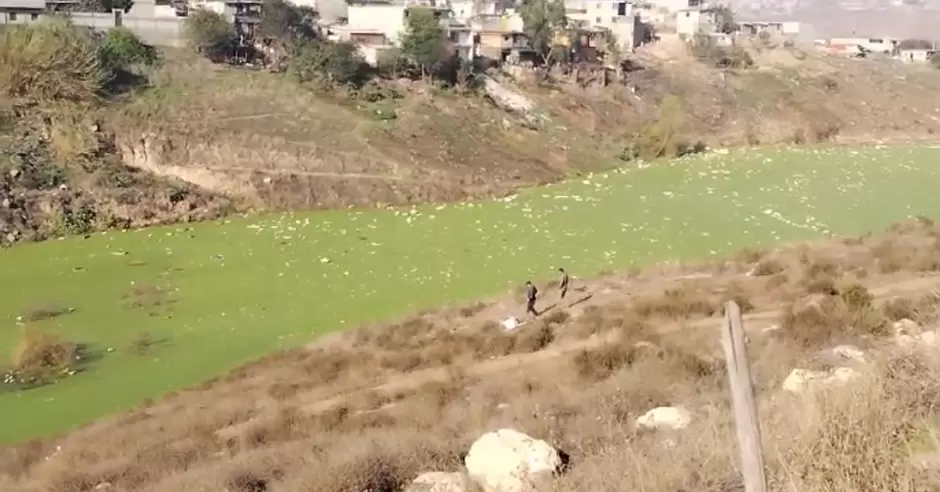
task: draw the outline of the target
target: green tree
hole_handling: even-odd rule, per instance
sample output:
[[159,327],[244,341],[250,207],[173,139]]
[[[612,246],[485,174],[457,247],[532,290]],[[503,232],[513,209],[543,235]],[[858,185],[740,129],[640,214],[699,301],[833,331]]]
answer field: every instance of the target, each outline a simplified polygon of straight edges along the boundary
[[519,6],[518,11],[523,21],[523,30],[533,47],[543,58],[546,63],[552,59],[552,53],[555,48],[555,36],[567,26],[567,19],[565,15],[565,8],[563,0],[523,0]]
[[220,14],[204,9],[197,9],[187,17],[184,26],[184,35],[190,47],[199,53],[213,61],[218,62],[227,60],[233,53],[238,39],[234,26]]
[[290,72],[301,82],[321,80],[331,84],[353,86],[360,86],[368,76],[367,64],[359,53],[356,45],[346,42],[333,42],[324,40],[307,42],[299,45],[290,64]]
[[411,68],[408,59],[402,53],[399,47],[393,47],[389,49],[381,51],[377,54],[376,67],[378,72],[383,76],[394,78],[398,77],[404,74]]
[[261,21],[257,28],[257,34],[263,37],[274,39],[285,44],[297,41],[310,40],[317,38],[316,21],[319,17],[317,12],[311,8],[293,5],[282,0],[266,0],[263,5]]
[[718,33],[731,34],[737,30],[737,25],[733,11],[729,8],[725,6],[720,6],[715,9],[716,29]]
[[438,18],[432,9],[424,7],[412,7],[406,10],[406,29],[401,41],[401,53],[419,66],[424,77],[432,76],[436,69],[452,55],[444,30]]

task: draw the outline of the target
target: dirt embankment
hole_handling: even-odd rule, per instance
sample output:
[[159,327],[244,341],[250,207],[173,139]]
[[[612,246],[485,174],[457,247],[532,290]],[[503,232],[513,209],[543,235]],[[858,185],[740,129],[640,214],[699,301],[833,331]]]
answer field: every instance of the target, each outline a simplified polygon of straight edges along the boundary
[[823,57],[794,48],[764,44],[750,46],[748,54],[755,63],[749,68],[720,69],[667,39],[639,50],[621,82],[599,87],[581,72],[537,83],[521,73],[494,77],[504,89],[530,100],[538,119],[500,110],[483,93],[457,94],[402,81],[389,82],[369,95],[355,99],[306,91],[272,75],[169,64],[165,69],[182,96],[172,101],[137,101],[121,109],[119,143],[126,163],[153,173],[174,177],[262,208],[321,208],[452,200],[507,192],[518,187],[561,179],[574,173],[622,165],[637,145],[663,148],[666,154],[698,142],[718,146],[824,142],[865,143],[899,139],[928,140],[940,129],[940,102],[923,96],[940,90],[940,71],[882,60],[847,60]]
[[[936,431],[928,418],[940,403],[940,358],[925,354],[894,354],[893,325],[932,331],[940,319],[939,228],[926,220],[898,226],[882,235],[792,246],[771,251],[744,251],[733,258],[695,266],[670,266],[576,281],[576,293],[509,334],[494,322],[519,311],[518,299],[507,297],[424,312],[390,325],[365,327],[246,365],[219,379],[61,437],[0,450],[0,487],[15,492],[108,490],[115,491],[277,491],[400,490],[421,471],[461,471],[461,454],[482,432],[501,427],[514,427],[564,450],[573,458],[567,474],[558,478],[557,490],[728,490],[740,488],[726,382],[717,335],[722,302],[733,298],[745,311],[771,490],[933,490],[938,475],[912,465],[911,455],[931,448]],[[781,383],[794,367],[822,370],[833,367],[818,350],[851,343],[864,352],[870,365],[856,385],[824,394],[819,401],[781,391]],[[636,418],[656,406],[681,405],[690,410],[691,425],[667,436],[637,428]]]

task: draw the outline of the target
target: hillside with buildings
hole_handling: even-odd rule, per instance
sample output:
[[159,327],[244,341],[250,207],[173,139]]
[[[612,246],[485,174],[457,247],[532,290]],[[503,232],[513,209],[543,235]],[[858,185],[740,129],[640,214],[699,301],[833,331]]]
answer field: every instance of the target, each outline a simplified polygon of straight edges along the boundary
[[[118,22],[147,41],[162,46],[163,65],[145,70],[146,89],[110,100],[79,118],[68,116],[69,135],[87,144],[81,158],[109,164],[73,166],[42,149],[54,174],[68,177],[35,190],[23,164],[16,164],[4,179],[9,203],[0,236],[4,243],[57,236],[76,214],[84,218],[73,232],[200,219],[230,212],[403,204],[509,194],[519,188],[650,159],[721,147],[822,142],[878,142],[899,139],[931,139],[940,126],[940,103],[922,97],[940,90],[940,74],[925,63],[933,49],[903,50],[898,40],[865,38],[806,43],[803,23],[734,21],[733,13],[701,3],[653,4],[565,2],[565,28],[534,34],[519,10],[503,1],[424,3],[384,0],[317,3],[320,14],[315,30],[318,42],[350,47],[365,68],[354,86],[326,84],[270,62],[271,40],[258,34],[267,2],[236,0],[187,5],[135,2],[125,14],[72,12],[71,23],[107,32]],[[457,58],[451,80],[429,81],[408,70],[400,48],[411,9],[427,8],[440,20],[441,35]],[[235,52],[259,55],[234,57],[240,64],[214,63],[181,47],[187,21],[207,9],[231,25]],[[64,2],[18,6],[18,0],[4,0],[3,22],[28,25],[69,7]],[[7,140],[57,146],[41,119],[12,119],[21,122]],[[146,192],[128,202],[128,182],[152,184],[130,186]],[[86,178],[86,172],[133,178]]]

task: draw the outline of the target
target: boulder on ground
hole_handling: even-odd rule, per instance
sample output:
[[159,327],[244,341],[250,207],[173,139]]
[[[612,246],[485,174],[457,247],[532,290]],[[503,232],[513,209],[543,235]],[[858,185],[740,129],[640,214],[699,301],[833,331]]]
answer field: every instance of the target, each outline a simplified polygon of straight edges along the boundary
[[648,411],[643,415],[636,419],[636,425],[640,428],[654,430],[678,430],[687,427],[691,422],[691,413],[683,407],[679,406],[671,406],[667,407],[658,407]]
[[532,492],[550,490],[553,475],[561,471],[565,464],[564,455],[545,441],[535,439],[521,432],[511,429],[501,429],[483,435],[473,443],[465,459],[465,463],[469,477],[481,487],[484,492]]
[[922,330],[919,324],[912,320],[905,318],[893,323],[893,328],[896,336],[907,335],[918,335]]
[[844,384],[860,376],[859,372],[851,368],[845,367],[840,367],[832,371],[827,372],[802,369],[794,369],[784,381],[782,386],[784,390],[793,393],[799,394],[814,386],[819,385],[827,386]]
[[511,316],[503,320],[501,323],[505,331],[512,331],[522,325],[523,323],[515,317]]
[[405,492],[468,492],[470,489],[470,483],[467,477],[463,473],[455,472],[451,473],[443,472],[427,472],[418,476],[405,490]]

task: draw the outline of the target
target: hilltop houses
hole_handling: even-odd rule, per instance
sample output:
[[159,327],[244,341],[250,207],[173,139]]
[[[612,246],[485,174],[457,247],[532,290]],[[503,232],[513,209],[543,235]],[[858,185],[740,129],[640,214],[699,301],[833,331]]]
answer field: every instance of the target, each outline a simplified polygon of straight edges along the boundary
[[[431,8],[438,13],[441,23],[461,57],[468,60],[482,58],[501,62],[526,60],[534,53],[524,31],[524,22],[516,10],[514,0],[348,0],[345,18],[326,27],[333,38],[357,43],[369,63],[375,63],[378,53],[395,45],[405,29],[408,9],[415,7]],[[639,12],[631,0],[610,1],[565,0],[566,15],[575,29],[612,33],[622,51],[631,51],[644,41],[644,33]]]

